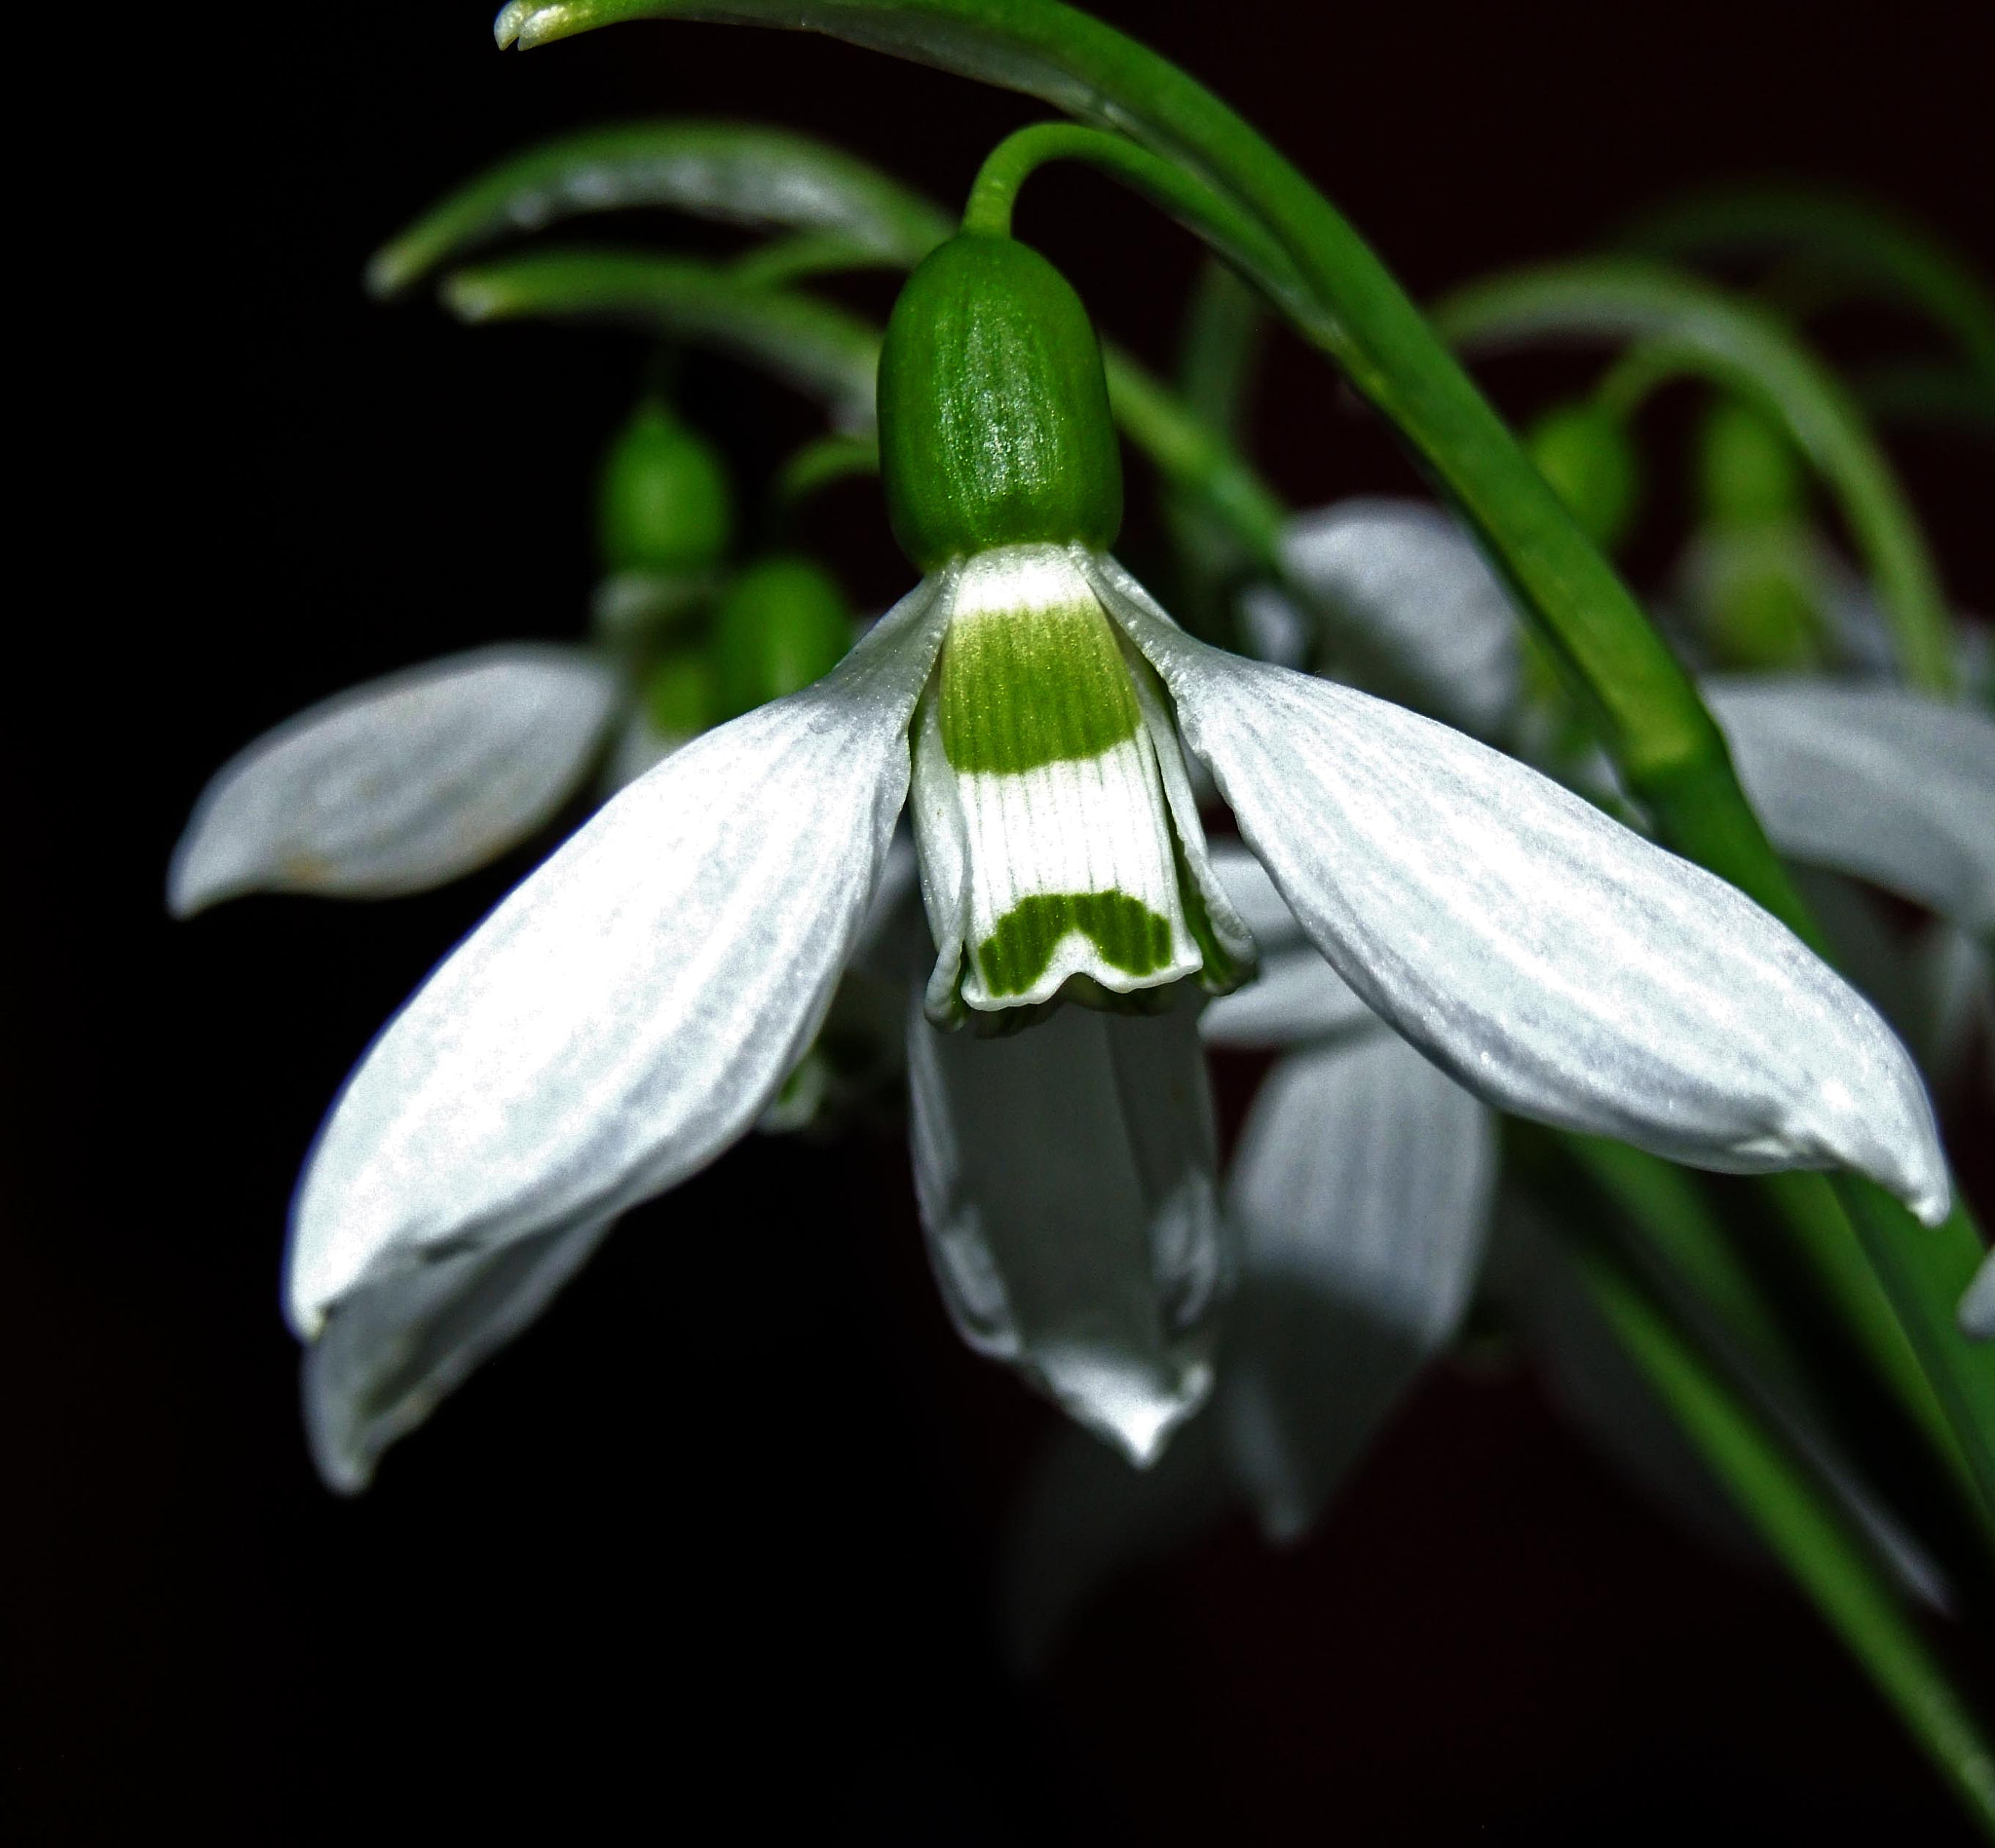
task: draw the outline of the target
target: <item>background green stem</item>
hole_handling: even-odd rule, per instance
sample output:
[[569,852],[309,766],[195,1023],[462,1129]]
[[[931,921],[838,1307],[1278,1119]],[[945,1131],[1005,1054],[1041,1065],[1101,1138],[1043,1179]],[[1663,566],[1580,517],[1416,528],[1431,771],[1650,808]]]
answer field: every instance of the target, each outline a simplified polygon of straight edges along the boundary
[[1888,615],[1899,664],[1907,682],[1943,696],[1952,693],[1955,675],[1950,620],[1933,558],[1912,510],[1852,396],[1780,321],[1693,278],[1647,265],[1610,259],[1559,264],[1491,279],[1455,293],[1433,311],[1439,330],[1460,345],[1483,348],[1547,337],[1643,341],[1637,370],[1615,382],[1620,404],[1680,373],[1698,374],[1748,399],[1779,421],[1833,495]]
[[1828,274],[1912,309],[1949,332],[1986,389],[1995,390],[1995,303],[1978,278],[1926,232],[1892,212],[1849,196],[1788,186],[1727,190],[1679,201],[1631,224],[1622,241],[1638,251],[1675,258],[1723,258],[1766,252],[1792,252]]

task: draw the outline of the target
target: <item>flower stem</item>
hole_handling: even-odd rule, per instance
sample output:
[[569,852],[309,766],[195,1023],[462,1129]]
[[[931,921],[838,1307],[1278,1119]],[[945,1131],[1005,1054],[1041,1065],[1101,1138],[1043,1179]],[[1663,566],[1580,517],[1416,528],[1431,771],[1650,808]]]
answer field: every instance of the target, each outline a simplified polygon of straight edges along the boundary
[[1305,320],[1321,320],[1311,296],[1281,246],[1255,217],[1239,209],[1179,166],[1121,135],[1069,123],[1042,123],[1017,131],[1000,141],[987,157],[973,182],[961,220],[964,232],[1008,237],[1017,194],[1031,174],[1052,161],[1073,161],[1088,165],[1131,186],[1208,243],[1217,252],[1277,296],[1287,310]]

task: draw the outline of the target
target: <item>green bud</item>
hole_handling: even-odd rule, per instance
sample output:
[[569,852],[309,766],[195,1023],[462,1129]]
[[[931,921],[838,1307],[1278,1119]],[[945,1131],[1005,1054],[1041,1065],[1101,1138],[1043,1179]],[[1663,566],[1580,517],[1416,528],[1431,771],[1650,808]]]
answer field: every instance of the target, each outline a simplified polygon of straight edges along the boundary
[[1698,489],[1703,515],[1710,522],[1734,526],[1766,524],[1789,519],[1804,511],[1807,492],[1803,464],[1783,430],[1755,407],[1736,398],[1722,398],[1712,407],[1700,434],[1698,454]]
[[1037,253],[1006,237],[965,233],[939,246],[912,274],[892,312],[880,358],[878,407],[882,476],[891,525],[904,553],[925,573],[959,556],[1011,544],[1078,542],[1106,549],[1119,531],[1122,509],[1120,459],[1097,340],[1083,305],[1063,277]]
[[598,535],[603,563],[608,571],[686,572],[709,567],[724,554],[732,536],[733,510],[730,485],[723,465],[711,445],[659,401],[643,402],[609,450],[601,473],[598,498]]
[[666,738],[694,737],[719,721],[714,668],[703,650],[689,648],[674,651],[659,660],[644,680],[643,698],[646,716],[654,730]]
[[1758,671],[1793,670],[1821,665],[1823,652],[1819,580],[1812,567],[1805,529],[1792,521],[1713,533],[1706,539],[1700,574],[1701,615],[1707,647],[1717,666]]
[[725,591],[715,615],[712,639],[719,719],[731,718],[809,685],[836,666],[852,645],[853,629],[850,609],[838,583],[819,566],[800,556],[764,559],[741,572]]
[[1554,408],[1537,421],[1528,434],[1527,447],[1537,468],[1592,541],[1603,550],[1611,550],[1625,534],[1638,498],[1640,486],[1638,458],[1621,421],[1595,403],[1580,401]]

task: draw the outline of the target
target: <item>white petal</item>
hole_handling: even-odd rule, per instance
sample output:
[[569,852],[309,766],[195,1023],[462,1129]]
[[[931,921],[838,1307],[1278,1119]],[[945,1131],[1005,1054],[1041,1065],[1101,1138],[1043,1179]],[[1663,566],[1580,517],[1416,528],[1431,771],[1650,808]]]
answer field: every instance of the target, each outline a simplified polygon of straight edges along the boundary
[[1548,779],[1453,731],[1342,687],[1221,653],[1183,635],[1112,560],[1102,560],[1098,580],[1175,698],[1188,745],[1209,761],[1245,837],[1327,959],[1374,1010],[1487,1103],[1558,1125],[1611,1135],[1691,1164],[1736,1171],[1844,1165],[1880,1181],[1930,1224],[1945,1216],[1950,1190],[1930,1106],[1913,1063],[1877,1013],[1783,926],[1723,881],[1642,840]]
[[1293,519],[1283,539],[1283,561],[1292,578],[1333,608],[1384,660],[1394,685],[1422,708],[1482,737],[1496,736],[1506,728],[1520,696],[1521,672],[1518,615],[1502,585],[1461,525],[1437,506],[1407,499],[1358,498]]
[[1995,1254],[1991,1254],[1982,1263],[1959,1306],[1959,1325],[1971,1338],[1981,1340],[1995,1339]]
[[1214,1189],[1215,1135],[1191,997],[1181,992],[1170,1013],[1132,1018],[1065,1005],[1041,1024],[995,1040],[935,1029],[918,1006],[910,1014],[911,1144],[919,1202],[938,1281],[960,1333],[977,1350],[1012,1364],[1076,1419],[1143,1465],[1157,1456],[1173,1429],[1202,1403],[1211,1385],[1208,1326],[1226,1269]]
[[578,649],[518,645],[489,648],[441,660],[355,688],[303,712],[250,744],[210,779],[175,850],[169,879],[169,908],[180,918],[223,899],[261,889],[370,898],[425,889],[469,872],[532,834],[580,783],[619,699],[619,681],[609,664]]
[[1223,839],[1213,842],[1210,849],[1212,868],[1225,889],[1232,906],[1259,944],[1275,953],[1307,945],[1307,935],[1255,854],[1237,840]]
[[356,1072],[322,1130],[294,1202],[288,1295],[293,1323],[306,1336],[347,1292],[457,1246],[486,1247],[627,1207],[696,1171],[748,1128],[810,1040],[867,909],[908,785],[907,725],[939,643],[935,584],[925,583],[825,680],[700,736],[614,800],[490,916],[390,1024]]
[[1378,1029],[1342,1045],[1299,1052],[1277,1062],[1255,1101],[1228,1182],[1227,1204],[1242,1236],[1240,1292],[1231,1315],[1218,1405],[1233,1468],[1273,1539],[1292,1539],[1304,1532],[1423,1363],[1453,1337],[1470,1300],[1482,1257],[1496,1171],[1494,1121],[1482,1105],[1397,1037]]
[[1743,676],[1706,679],[1704,697],[1726,735],[1741,780],[1775,844],[1785,854],[1862,877],[1925,904],[1978,931],[1995,930],[1995,717],[1898,688],[1805,677]]
[[1258,979],[1211,1003],[1201,1018],[1201,1035],[1209,1046],[1244,1049],[1284,1046],[1346,1034],[1377,1020],[1314,948],[1259,860],[1235,839],[1214,841],[1210,849],[1212,873],[1225,890],[1234,913],[1262,951]]
[[1381,1023],[1311,945],[1264,958],[1258,979],[1210,1004],[1201,1020],[1201,1034],[1208,1046],[1230,1048],[1284,1047],[1317,1039],[1334,1038]]
[[498,1249],[461,1249],[438,1256],[416,1269],[356,1291],[338,1305],[303,1357],[302,1383],[306,1429],[316,1463],[329,1488],[354,1494],[367,1487],[382,1452],[420,1424],[483,1360],[529,1326],[598,1246],[614,1222],[600,1217],[568,1230],[543,1233]]

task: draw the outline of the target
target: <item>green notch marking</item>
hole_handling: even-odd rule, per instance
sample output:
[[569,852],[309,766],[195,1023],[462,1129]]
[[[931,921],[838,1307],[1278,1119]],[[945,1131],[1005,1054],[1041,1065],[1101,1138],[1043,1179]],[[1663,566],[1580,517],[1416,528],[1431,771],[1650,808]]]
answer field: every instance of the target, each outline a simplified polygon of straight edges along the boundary
[[1073,930],[1084,934],[1105,962],[1133,977],[1154,974],[1170,961],[1172,932],[1168,920],[1119,890],[1034,895],[1024,898],[1000,920],[992,933],[977,948],[977,961],[992,995],[1022,994],[1032,988],[1047,968],[1060,942]]
[[1091,602],[973,616],[953,627],[944,646],[940,670],[940,730],[947,759],[959,773],[1018,773],[1054,762],[1092,758],[1136,735],[1141,718],[1129,675],[1105,612]]

